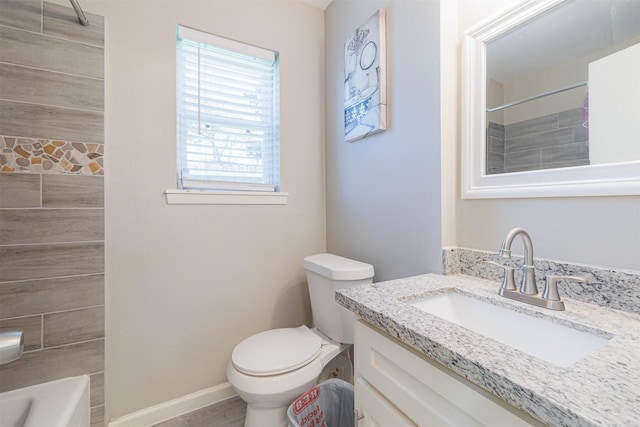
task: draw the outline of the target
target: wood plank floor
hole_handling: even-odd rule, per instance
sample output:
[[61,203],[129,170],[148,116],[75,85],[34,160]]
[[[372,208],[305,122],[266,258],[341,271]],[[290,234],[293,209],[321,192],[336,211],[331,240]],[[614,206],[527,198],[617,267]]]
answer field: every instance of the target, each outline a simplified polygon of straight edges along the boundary
[[201,409],[172,419],[155,425],[152,427],[243,427],[244,423],[246,408],[246,403],[238,397],[235,397]]

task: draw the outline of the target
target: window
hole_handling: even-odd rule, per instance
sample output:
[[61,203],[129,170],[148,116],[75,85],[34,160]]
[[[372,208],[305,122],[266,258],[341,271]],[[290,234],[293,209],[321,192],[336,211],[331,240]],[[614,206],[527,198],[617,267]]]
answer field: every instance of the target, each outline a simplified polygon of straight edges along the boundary
[[279,78],[278,53],[178,25],[177,40],[177,70],[176,74],[177,106],[178,189],[236,190],[243,191],[279,191]]

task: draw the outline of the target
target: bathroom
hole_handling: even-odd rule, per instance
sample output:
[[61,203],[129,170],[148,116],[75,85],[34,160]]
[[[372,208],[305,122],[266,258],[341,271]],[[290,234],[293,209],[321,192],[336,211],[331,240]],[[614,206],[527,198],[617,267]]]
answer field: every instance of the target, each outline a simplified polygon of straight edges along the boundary
[[[464,30],[509,5],[510,0],[441,1],[364,1],[334,0],[324,9],[300,1],[122,1],[82,0],[91,25],[68,29],[83,50],[72,57],[56,57],[57,50],[50,49],[47,61],[72,64],[73,69],[61,73],[82,77],[67,83],[81,103],[93,98],[91,107],[70,107],[81,124],[60,134],[55,123],[35,119],[24,126],[51,126],[53,133],[32,135],[5,128],[11,110],[5,85],[0,93],[0,135],[11,137],[78,140],[103,146],[102,168],[80,175],[0,173],[1,223],[23,224],[19,234],[0,224],[0,329],[25,325],[38,332],[22,360],[0,367],[0,392],[72,375],[90,374],[92,390],[92,425],[123,425],[135,415],[139,425],[152,425],[159,413],[178,413],[198,399],[214,402],[234,395],[224,374],[233,347],[245,337],[266,329],[310,324],[311,316],[302,258],[311,254],[329,252],[373,264],[376,282],[430,272],[441,273],[443,247],[496,251],[508,229],[524,226],[533,237],[538,258],[640,272],[640,195],[619,196],[464,199],[460,196],[461,50],[459,40]],[[175,119],[175,28],[178,23],[280,51],[281,59],[281,189],[289,194],[286,205],[167,205],[165,190],[176,188]],[[344,143],[342,116],[343,43],[351,31],[381,7],[387,12],[388,130],[354,143]],[[0,29],[4,38],[18,22],[36,25],[27,32],[39,33],[41,7],[57,16],[61,6],[73,14],[68,1],[21,0],[31,18],[5,22],[8,0],[0,0]],[[37,180],[15,188],[6,182],[17,175],[33,175]],[[63,301],[54,310],[45,309],[39,299]],[[36,205],[6,205],[6,200],[35,200]],[[67,105],[42,98],[28,105]],[[33,303],[5,316],[8,305]],[[16,284],[28,283],[34,294],[16,291]],[[104,29],[104,44],[95,39],[95,28]],[[6,69],[8,51],[1,50],[0,66]],[[88,60],[86,49],[105,60]],[[56,70],[57,64],[28,66]],[[73,360],[72,368],[62,366],[62,359]],[[42,216],[49,212],[61,215],[56,219]],[[104,84],[104,99],[95,98]]]

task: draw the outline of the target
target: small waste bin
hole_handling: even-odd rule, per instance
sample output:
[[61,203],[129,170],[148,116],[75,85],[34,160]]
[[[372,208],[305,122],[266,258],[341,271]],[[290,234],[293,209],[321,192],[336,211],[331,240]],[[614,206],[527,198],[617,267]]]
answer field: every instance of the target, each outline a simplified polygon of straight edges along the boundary
[[334,378],[325,381],[305,392],[289,406],[287,413],[291,427],[354,427],[354,388],[352,384],[340,379]]

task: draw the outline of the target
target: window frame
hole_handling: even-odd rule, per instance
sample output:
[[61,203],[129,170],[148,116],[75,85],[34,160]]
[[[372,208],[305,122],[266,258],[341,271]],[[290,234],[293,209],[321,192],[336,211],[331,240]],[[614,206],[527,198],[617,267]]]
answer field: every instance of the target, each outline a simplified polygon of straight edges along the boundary
[[[183,25],[177,25],[176,52],[176,145],[178,174],[177,179],[177,189],[165,190],[168,204],[286,204],[289,195],[280,191],[280,141],[279,128],[280,124],[279,103],[279,53],[274,51],[255,46],[187,27]],[[267,176],[272,179],[270,184],[233,181],[202,180],[189,177],[183,177],[183,156],[186,151],[184,144],[180,120],[184,113],[182,109],[181,97],[185,80],[180,80],[182,71],[179,55],[181,51],[180,40],[184,39],[197,43],[201,43],[231,52],[256,58],[264,59],[273,63],[274,82],[273,91],[273,107],[269,110],[273,118],[271,122],[272,153],[267,159],[273,163],[267,167],[267,171],[261,170],[263,177]],[[202,105],[199,98],[197,104]]]

